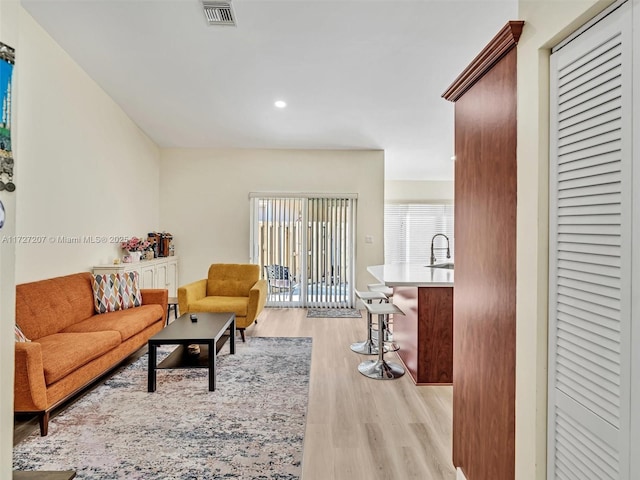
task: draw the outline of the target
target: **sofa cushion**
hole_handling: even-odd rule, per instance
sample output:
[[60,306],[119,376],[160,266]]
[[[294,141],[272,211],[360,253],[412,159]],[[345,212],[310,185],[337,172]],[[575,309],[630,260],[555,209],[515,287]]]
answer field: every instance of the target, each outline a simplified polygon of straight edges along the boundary
[[249,298],[247,297],[209,296],[189,304],[187,309],[191,312],[233,312],[238,317],[247,317]]
[[92,285],[94,304],[96,313],[106,313],[139,306],[142,305],[142,297],[138,279],[138,271],[113,274],[93,274]]
[[30,342],[30,341],[24,334],[20,328],[16,323],[14,326],[14,330],[15,342]]
[[93,275],[92,286],[95,311],[100,314],[117,311],[122,309],[122,299],[120,293],[120,278],[118,274],[98,274]]
[[100,332],[78,333],[59,333],[37,339],[41,346],[43,366],[46,384],[49,385],[66,376],[70,373],[118,346],[121,342],[120,334],[115,331],[104,331]]
[[16,285],[16,322],[27,337],[33,341],[45,336],[57,333],[70,325],[86,319],[95,314],[94,310],[91,280],[92,275],[88,271],[71,275]]
[[134,307],[138,307],[142,305],[142,297],[139,285],[139,275],[137,271],[127,272],[120,274],[120,280],[119,289],[122,302],[122,308],[125,309]]
[[260,266],[252,264],[212,264],[209,269],[208,273],[207,288],[206,296],[227,296],[234,297],[249,296],[249,291],[260,278]]
[[146,328],[159,320],[164,320],[164,310],[160,305],[154,304],[150,304],[124,310],[96,315],[88,319],[68,327],[63,331],[66,333],[97,332],[110,330],[119,332],[122,342],[142,331]]

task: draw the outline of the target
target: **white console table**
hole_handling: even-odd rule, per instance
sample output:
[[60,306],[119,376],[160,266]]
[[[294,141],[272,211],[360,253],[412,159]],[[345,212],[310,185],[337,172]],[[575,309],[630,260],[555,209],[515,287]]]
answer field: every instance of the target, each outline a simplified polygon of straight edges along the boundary
[[152,260],[143,260],[133,263],[126,263],[107,265],[99,265],[93,267],[93,274],[104,274],[121,273],[137,271],[139,276],[140,288],[159,288],[168,289],[168,297],[177,297],[178,277],[178,257],[174,256],[166,257],[156,258]]

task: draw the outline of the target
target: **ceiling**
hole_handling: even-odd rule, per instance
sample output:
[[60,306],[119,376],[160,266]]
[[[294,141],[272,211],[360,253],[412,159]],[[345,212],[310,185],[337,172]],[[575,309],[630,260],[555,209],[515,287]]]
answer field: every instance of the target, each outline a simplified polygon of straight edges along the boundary
[[[451,180],[453,176],[453,106],[440,96],[453,80],[508,20],[516,19],[517,1],[343,0],[232,0],[237,26],[207,26],[200,0],[21,0],[25,9],[160,147],[202,148],[385,149],[385,178],[392,180]],[[284,110],[273,107],[278,98],[289,104]]]

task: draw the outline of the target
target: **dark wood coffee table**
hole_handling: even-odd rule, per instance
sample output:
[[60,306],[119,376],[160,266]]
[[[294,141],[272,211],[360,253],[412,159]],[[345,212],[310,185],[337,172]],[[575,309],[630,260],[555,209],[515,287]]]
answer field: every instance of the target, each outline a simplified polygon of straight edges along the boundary
[[[235,342],[236,330],[234,313],[207,313],[197,312],[198,322],[192,322],[188,313],[183,315],[148,340],[148,391],[153,393],[156,389],[156,369],[195,368],[209,368],[209,391],[215,391],[215,378],[216,356],[224,343],[229,338],[230,354],[235,354]],[[170,355],[157,365],[157,349],[158,345],[179,345]],[[191,344],[199,344],[201,353],[197,356],[188,354],[186,347]]]
[[13,471],[13,480],[70,480],[76,477],[76,473],[73,471]]

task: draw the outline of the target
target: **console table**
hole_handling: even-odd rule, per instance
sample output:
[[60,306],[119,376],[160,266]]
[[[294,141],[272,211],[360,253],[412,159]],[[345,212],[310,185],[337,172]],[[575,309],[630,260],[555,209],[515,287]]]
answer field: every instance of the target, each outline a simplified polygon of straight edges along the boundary
[[151,260],[142,260],[138,262],[94,266],[92,270],[94,274],[103,274],[122,273],[136,271],[139,276],[140,288],[159,288],[168,289],[168,293],[169,297],[177,297],[178,279],[178,256],[171,256],[169,257],[162,257]]

